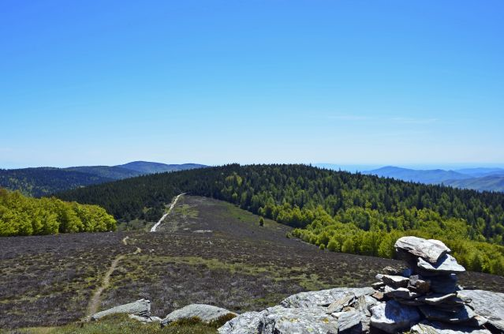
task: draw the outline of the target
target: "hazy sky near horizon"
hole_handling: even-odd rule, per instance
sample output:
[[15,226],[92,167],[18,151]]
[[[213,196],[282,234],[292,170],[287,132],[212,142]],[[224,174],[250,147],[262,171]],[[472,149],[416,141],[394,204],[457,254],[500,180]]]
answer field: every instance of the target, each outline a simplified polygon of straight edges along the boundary
[[282,162],[394,165],[466,163],[479,164],[504,163],[504,2],[499,0],[477,1],[330,0],[124,1],[5,0],[0,2],[0,168],[113,164],[142,160],[171,163],[196,162],[208,164]]

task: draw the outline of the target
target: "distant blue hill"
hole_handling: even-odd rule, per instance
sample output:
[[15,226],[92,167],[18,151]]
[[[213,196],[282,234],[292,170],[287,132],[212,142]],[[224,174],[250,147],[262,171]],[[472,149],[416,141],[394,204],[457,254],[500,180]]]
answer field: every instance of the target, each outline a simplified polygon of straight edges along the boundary
[[459,188],[471,189],[481,191],[489,191],[504,192],[504,176],[492,175],[487,176],[462,180],[450,180],[443,183],[447,185]]
[[448,171],[440,169],[430,170],[418,170],[389,166],[376,169],[362,173],[375,175],[383,177],[388,177],[406,181],[418,182],[428,184],[438,184],[448,180],[462,180],[471,178],[471,176],[453,171]]
[[394,178],[399,180],[415,182],[427,184],[442,184],[454,187],[461,188],[472,189],[482,191],[493,191],[504,192],[504,169],[496,168],[479,168],[461,169],[456,171],[439,169],[429,170],[417,170],[390,166],[364,172],[362,174],[376,175],[382,177]]
[[145,174],[161,173],[166,172],[179,171],[191,169],[202,168],[207,167],[204,165],[192,163],[180,164],[167,164],[152,162],[140,161],[136,161],[120,165],[114,167],[130,170],[138,173]]
[[206,167],[205,165],[197,164],[167,164],[141,161],[137,161],[117,166],[80,166],[65,168],[55,168],[51,167],[35,168],[29,168],[5,170],[0,169],[0,187],[12,190],[20,190],[24,195],[38,197],[48,195],[61,191],[83,187],[91,185],[114,181],[148,174],[170,172]]
[[504,169],[502,168],[468,168],[464,169],[457,169],[456,171],[463,174],[469,175],[473,177],[495,176],[504,176]]

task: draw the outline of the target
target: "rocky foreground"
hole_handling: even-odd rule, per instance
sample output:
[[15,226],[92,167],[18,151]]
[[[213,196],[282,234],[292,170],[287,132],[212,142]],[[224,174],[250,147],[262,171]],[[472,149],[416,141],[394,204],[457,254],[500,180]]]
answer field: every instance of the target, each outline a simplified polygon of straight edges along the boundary
[[399,257],[406,261],[409,268],[400,273],[386,267],[383,273],[377,275],[378,282],[371,287],[361,288],[340,288],[310,292],[304,292],[288,297],[278,305],[259,312],[247,312],[240,315],[215,306],[200,304],[189,305],[169,314],[163,319],[151,316],[150,301],[142,300],[95,314],[92,318],[96,320],[106,315],[116,313],[128,313],[132,318],[145,322],[160,322],[162,327],[177,320],[196,317],[207,323],[228,321],[217,330],[221,334],[236,334],[259,333],[263,334],[346,333],[394,333],[405,332],[426,334],[427,333],[504,333],[504,294],[480,290],[465,290],[457,284],[457,274],[466,271],[450,254],[450,249],[440,241],[423,239],[415,237],[403,237],[396,242],[395,246]]

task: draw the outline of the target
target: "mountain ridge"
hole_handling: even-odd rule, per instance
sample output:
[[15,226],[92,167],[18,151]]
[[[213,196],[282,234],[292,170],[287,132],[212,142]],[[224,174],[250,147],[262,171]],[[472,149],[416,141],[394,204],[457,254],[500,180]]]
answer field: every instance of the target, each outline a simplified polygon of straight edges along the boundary
[[405,181],[422,183],[427,184],[436,184],[450,186],[458,188],[475,190],[480,191],[491,191],[504,192],[504,169],[500,168],[470,168],[453,170],[435,169],[427,170],[415,169],[411,169],[393,166],[385,166],[380,168],[362,172],[364,174],[392,178]]
[[192,163],[182,164],[167,164],[154,162],[140,161],[135,161],[121,165],[109,166],[104,165],[96,166],[75,166],[62,168],[52,167],[34,167],[15,169],[0,169],[0,187],[12,190],[17,190],[28,196],[38,197],[50,195],[54,193],[77,188],[140,176],[150,174],[177,171],[198,168],[205,168],[205,165]]

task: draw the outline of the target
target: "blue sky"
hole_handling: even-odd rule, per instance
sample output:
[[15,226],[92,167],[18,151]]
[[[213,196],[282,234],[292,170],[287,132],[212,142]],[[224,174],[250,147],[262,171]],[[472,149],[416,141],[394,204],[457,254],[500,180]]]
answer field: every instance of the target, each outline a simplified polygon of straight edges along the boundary
[[285,162],[390,165],[504,164],[504,1],[391,1],[328,0],[166,1],[36,1],[2,0],[0,6],[0,168],[52,165],[56,166],[118,164],[133,160],[145,160],[171,163],[198,162],[208,164]]

